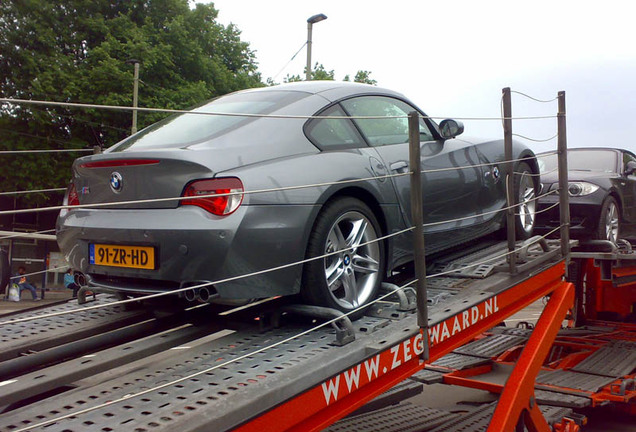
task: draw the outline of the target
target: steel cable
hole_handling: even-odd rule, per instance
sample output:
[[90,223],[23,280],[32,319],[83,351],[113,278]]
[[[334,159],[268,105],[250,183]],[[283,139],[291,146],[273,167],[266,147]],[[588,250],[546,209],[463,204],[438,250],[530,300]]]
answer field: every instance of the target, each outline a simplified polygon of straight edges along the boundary
[[49,189],[42,189],[34,190],[22,191],[4,192],[0,192],[0,196],[13,195],[25,194],[38,193],[55,192],[64,191],[67,189],[65,188],[53,188]]
[[31,232],[15,232],[15,234],[4,236],[0,236],[0,240],[1,240],[20,237],[27,237],[32,235],[43,234],[54,232],[55,232],[55,229],[47,229],[47,230]]
[[[88,104],[45,101],[37,101],[21,99],[0,98],[0,102],[15,104],[36,104],[52,106],[62,106],[91,109],[104,109],[145,112],[154,112],[178,114],[211,115],[233,117],[264,118],[287,119],[390,119],[403,119],[408,116],[333,116],[293,115],[275,115],[261,114],[239,113],[206,112],[186,110],[150,108],[108,105]],[[458,120],[503,120],[508,118],[500,117],[454,117]],[[514,117],[515,120],[533,120],[540,119],[557,118],[556,114],[551,116],[540,116]],[[420,118],[435,120],[450,118],[441,116],[436,117],[420,115]]]
[[0,151],[0,155],[23,154],[28,154],[37,153],[35,154],[44,153],[56,153],[79,152],[93,152],[93,149],[36,149],[34,150],[14,150]]
[[545,139],[536,139],[532,138],[522,135],[513,133],[512,136],[513,136],[531,141],[536,142],[547,142],[553,140],[558,137],[558,133],[549,138]]
[[[20,214],[25,213],[66,210],[109,207],[124,205],[141,204],[146,204],[150,203],[194,200],[208,198],[247,195],[261,193],[270,193],[308,188],[329,186],[392,178],[407,176],[411,174],[410,170],[409,172],[390,174],[359,179],[344,180],[333,182],[329,182],[257,190],[238,192],[233,192],[218,194],[209,194],[186,197],[181,196],[179,197],[157,198],[140,200],[131,200],[107,203],[97,203],[71,206],[67,205],[43,207],[32,209],[26,209],[6,210],[0,211],[0,215],[9,214]],[[528,158],[521,158],[508,161],[493,162],[455,167],[422,170],[421,173],[425,174],[452,171],[500,165],[509,162],[517,162],[528,160]],[[538,175],[536,174],[526,174],[529,175]]]
[[549,103],[558,100],[558,96],[553,98],[554,99],[545,100],[539,99],[522,92],[518,91],[511,90],[511,94],[512,93],[518,94],[537,102],[544,103]]
[[[211,372],[277,347],[292,341],[337,322],[342,319],[342,316],[327,321],[309,329],[279,341],[242,355],[236,358],[222,362],[214,366],[208,368],[141,391],[136,393],[129,393],[122,397],[105,402],[96,406],[90,407],[35,424],[29,426],[15,431],[16,432],[24,432],[34,428],[43,427],[59,421],[84,414],[154,392],[183,382]],[[505,253],[493,258],[457,269],[438,273],[433,275],[426,276],[426,279],[448,275],[470,268],[482,265],[489,262],[502,259],[511,254],[523,250],[520,248]],[[403,290],[418,281],[414,280],[402,286],[379,297],[372,302],[344,314],[348,316],[357,312],[377,302],[382,301],[399,291]],[[560,226],[541,238],[544,238],[561,228]]]
[[[227,278],[172,290],[118,301],[103,305],[90,306],[79,309],[59,312],[33,317],[29,317],[0,322],[0,327],[4,325],[30,321],[42,318],[47,318],[81,312],[146,300],[198,289],[220,284],[248,278],[292,267],[343,253],[351,249],[349,247],[319,256],[305,259],[275,267],[241,275],[234,276]],[[514,205],[476,215],[472,215],[465,217],[423,224],[424,227],[428,227],[455,222],[460,222],[465,220],[478,218],[492,214],[503,212],[522,205],[525,203],[520,203]],[[361,247],[385,240],[412,231],[416,227],[410,227],[378,238],[367,242],[360,243],[357,247]],[[28,274],[28,276],[50,272],[60,269],[65,269],[69,266],[64,266],[53,269],[45,270]]]

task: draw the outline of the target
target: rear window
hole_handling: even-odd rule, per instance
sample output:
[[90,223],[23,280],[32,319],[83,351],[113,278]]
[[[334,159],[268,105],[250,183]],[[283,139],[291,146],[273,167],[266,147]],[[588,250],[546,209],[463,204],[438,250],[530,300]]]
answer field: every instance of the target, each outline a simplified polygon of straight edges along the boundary
[[268,114],[308,96],[308,93],[277,91],[238,93],[220,97],[192,109],[190,113],[182,113],[171,116],[144,129],[137,134],[126,139],[113,147],[110,151],[117,152],[128,150],[140,150],[170,148],[180,148],[204,142],[227,133],[251,122],[258,120],[258,117],[232,116],[197,114],[195,113],[217,113]]

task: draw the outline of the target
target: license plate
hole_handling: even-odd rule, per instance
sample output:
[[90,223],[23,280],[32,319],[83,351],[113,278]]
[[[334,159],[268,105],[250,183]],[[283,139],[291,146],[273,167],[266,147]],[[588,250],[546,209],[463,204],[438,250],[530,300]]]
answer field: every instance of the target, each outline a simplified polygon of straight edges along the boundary
[[89,244],[89,260],[90,264],[106,266],[147,269],[155,269],[155,247],[116,245],[99,244]]

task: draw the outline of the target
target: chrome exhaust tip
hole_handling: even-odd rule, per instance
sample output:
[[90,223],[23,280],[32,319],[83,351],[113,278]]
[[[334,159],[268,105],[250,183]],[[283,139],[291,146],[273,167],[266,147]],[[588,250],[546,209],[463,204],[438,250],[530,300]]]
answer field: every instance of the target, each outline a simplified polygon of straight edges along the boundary
[[198,289],[198,299],[203,302],[208,302],[210,299],[210,294],[209,290],[205,287]]
[[198,299],[199,295],[197,291],[193,289],[189,289],[191,290],[187,290],[184,292],[184,296],[187,301],[192,302],[196,301]]

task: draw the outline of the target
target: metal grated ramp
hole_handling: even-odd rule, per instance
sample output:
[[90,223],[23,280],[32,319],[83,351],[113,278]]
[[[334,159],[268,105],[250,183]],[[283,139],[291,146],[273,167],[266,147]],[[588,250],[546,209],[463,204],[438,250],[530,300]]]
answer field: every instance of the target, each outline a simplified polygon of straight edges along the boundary
[[509,327],[497,326],[487,331],[490,333],[517,336],[523,337],[527,339],[532,334],[532,329],[513,327]]
[[484,278],[491,274],[494,271],[495,265],[491,264],[482,264],[477,266],[468,264],[464,261],[460,262],[455,262],[444,265],[438,265],[433,268],[434,273],[447,273],[454,277],[471,278]]
[[356,416],[397,404],[411,397],[413,397],[423,392],[423,385],[420,383],[406,379],[367,403],[346,417],[351,417]]
[[612,377],[607,377],[569,371],[559,370],[555,370],[553,371],[540,371],[536,381],[539,384],[561,387],[565,389],[575,389],[590,392],[596,392],[616,379]]
[[451,289],[446,290],[440,289],[432,289],[427,287],[427,303],[430,305],[436,305],[444,302],[456,294],[456,291]]
[[[101,384],[70,391],[2,415],[0,430],[9,431],[33,425],[74,413],[88,407],[99,407],[91,411],[35,430],[46,431],[82,431],[133,430],[138,432],[174,429],[178,425],[187,424],[189,428],[206,427],[210,430],[227,430],[241,423],[250,415],[254,415],[269,408],[278,401],[291,397],[306,388],[308,382],[317,382],[340,371],[343,359],[333,355],[334,348],[345,357],[349,355],[357,357],[365,350],[362,342],[354,351],[349,346],[333,348],[334,333],[331,328],[322,328],[296,339],[290,339],[306,328],[290,326],[264,333],[240,331],[188,350],[177,350],[167,354],[165,359],[134,369],[130,373],[118,376],[116,370],[108,372],[116,377]],[[166,387],[108,406],[99,405],[161,385]],[[222,366],[212,371],[208,369],[245,355],[230,366]],[[281,343],[268,351],[253,354],[256,350],[277,343]],[[371,321],[382,321],[366,317],[361,324],[369,328]],[[320,374],[306,364],[321,364]],[[190,377],[179,383],[167,385],[173,381]],[[382,338],[384,329],[380,329],[378,337]]]
[[470,356],[461,354],[450,353],[430,364],[429,368],[433,370],[437,368],[443,368],[457,370],[461,370],[489,363],[491,359],[486,359],[479,357]]
[[435,371],[426,368],[419,371],[411,376],[410,379],[427,385],[431,384],[442,383],[443,381],[444,372]]
[[346,418],[337,422],[328,428],[323,432],[357,432],[361,431],[370,432],[425,432],[457,416],[446,411],[423,407],[406,402],[379,410],[366,414]]
[[[0,344],[2,348],[0,355],[0,362],[19,356],[22,352],[30,350],[42,350],[58,344],[74,341],[79,338],[92,335],[152,316],[146,311],[124,311],[120,305],[87,311],[45,318],[38,318],[25,322],[11,323],[11,319],[19,319],[40,316],[46,314],[73,311],[80,311],[86,306],[71,301],[57,305],[39,311],[22,313],[0,320],[8,323],[0,326]],[[94,302],[89,302],[87,306],[106,305],[115,301],[112,297],[101,296]]]
[[487,358],[491,358],[496,356],[515,346],[526,343],[527,337],[519,336],[500,334],[486,337],[472,342],[454,350],[453,352],[456,353]]
[[[291,342],[278,347],[266,356],[257,354],[240,362],[240,367],[230,370],[226,366],[185,381],[128,401],[99,409],[77,417],[61,421],[57,424],[44,428],[44,430],[91,431],[101,424],[108,423],[115,430],[125,429],[143,431],[167,426],[189,413],[203,409],[239,391],[243,388],[256,386],[296,363],[289,354],[302,350],[301,344]],[[254,342],[259,340],[257,335],[242,333],[223,338],[223,346],[210,346],[183,353],[177,358],[151,365],[135,373],[114,380],[102,386],[97,386],[40,402],[38,412],[20,410],[3,415],[3,425],[7,425],[7,430],[72,413],[87,406],[93,406],[122,397],[132,392],[152,388],[200,372],[263,346]],[[326,332],[322,332],[310,341],[314,346],[311,352],[304,352],[303,357],[308,358],[325,348],[332,339]],[[266,342],[278,342],[297,333],[297,328],[289,331],[279,332]],[[288,358],[288,360],[274,363],[271,358]]]
[[535,390],[535,396],[537,403],[545,405],[574,408],[583,408],[591,405],[592,401],[590,398],[544,390]]
[[628,375],[636,369],[636,342],[624,341],[616,341],[608,344],[599,349],[574,367],[570,369],[572,371],[618,378]]
[[[465,288],[469,287],[474,282],[469,279],[456,278],[445,276],[444,277],[427,279],[427,290],[431,289],[434,290],[442,290],[449,291],[455,293],[460,291]],[[435,273],[429,273],[432,274],[437,274]]]
[[[432,274],[457,269],[466,268],[467,273],[474,268],[474,263],[482,262],[489,258],[503,255],[503,257],[496,261],[490,261],[487,263],[491,266],[505,264],[505,252],[507,252],[507,245],[502,245],[502,243],[496,243],[488,247],[480,249],[468,254],[461,252],[458,257],[453,255],[444,260],[439,260],[434,263],[431,270],[427,269],[427,273]],[[481,277],[479,274],[489,270],[487,269],[482,269],[473,277]],[[459,270],[451,276],[460,276]],[[470,273],[461,274],[461,276],[470,277]]]
[[[431,432],[485,432],[488,427],[496,406],[497,401],[476,409],[444,424],[430,431]],[[553,424],[559,422],[562,418],[572,414],[572,409],[566,408],[547,406],[540,406],[540,409],[548,423]]]

